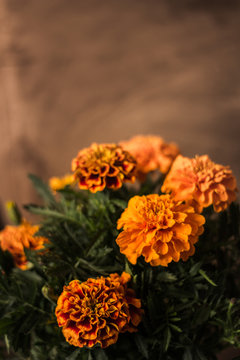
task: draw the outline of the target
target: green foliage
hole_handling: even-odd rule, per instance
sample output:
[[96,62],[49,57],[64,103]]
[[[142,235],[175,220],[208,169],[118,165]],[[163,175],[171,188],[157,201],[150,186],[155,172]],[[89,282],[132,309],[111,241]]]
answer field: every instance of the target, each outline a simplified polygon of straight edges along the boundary
[[[170,263],[168,267],[152,267],[140,258],[135,267],[120,253],[115,241],[118,234],[117,221],[130,198],[136,194],[136,189],[124,187],[117,191],[106,190],[95,194],[84,191],[76,191],[67,187],[53,196],[49,188],[39,179],[31,175],[30,177],[44,201],[43,206],[29,205],[25,207],[33,213],[41,216],[41,228],[38,234],[47,237],[50,241],[45,252],[26,251],[27,258],[32,264],[31,269],[24,271],[14,268],[10,253],[0,251],[0,337],[17,359],[44,360],[133,360],[137,359],[164,360],[197,360],[216,359],[216,353],[229,344],[240,348],[240,271],[239,208],[237,204],[232,204],[229,209],[221,214],[214,214],[211,208],[205,211],[206,222],[205,231],[196,245],[196,254],[186,262]],[[91,277],[105,276],[111,273],[126,271],[132,275],[131,285],[141,300],[144,311],[144,316],[137,333],[121,333],[117,342],[104,350],[98,347],[87,349],[74,348],[67,343],[57,325],[54,313],[57,299],[61,293],[63,286],[73,279],[84,281]],[[159,189],[160,178],[155,183],[148,178],[138,193],[147,194]]]

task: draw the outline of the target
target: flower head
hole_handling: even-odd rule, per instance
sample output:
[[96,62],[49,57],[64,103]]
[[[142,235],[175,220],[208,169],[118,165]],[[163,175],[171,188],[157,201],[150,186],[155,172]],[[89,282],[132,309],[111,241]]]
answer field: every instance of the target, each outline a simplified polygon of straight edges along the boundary
[[87,346],[91,347],[98,343],[104,348],[116,342],[118,338],[119,333],[127,331],[133,332],[137,331],[137,327],[141,320],[142,313],[140,300],[135,298],[135,291],[127,288],[127,283],[131,279],[130,275],[126,273],[122,273],[122,275],[112,274],[107,278],[102,277],[95,279],[90,278],[86,281],[81,283],[77,280],[71,281],[68,286],[65,286],[63,291],[58,300],[55,312],[59,326],[62,327],[63,334],[68,342],[72,345],[79,347]]
[[146,262],[148,262],[153,266],[161,265],[166,266],[172,261],[187,260],[189,256],[194,254],[195,250],[194,245],[198,240],[199,235],[203,233],[203,226],[205,219],[203,216],[195,213],[194,208],[179,201],[175,201],[170,195],[161,195],[154,194],[145,196],[136,196],[130,199],[128,206],[124,211],[118,221],[118,229],[123,228],[116,241],[120,248],[120,252],[124,254],[132,264],[136,264],[137,258],[143,254]]
[[162,188],[162,192],[172,192],[172,194],[176,200],[195,201],[197,205],[201,208],[207,207],[213,204],[214,210],[219,212],[227,208],[229,204],[236,199],[236,193],[237,189],[236,184],[236,180],[229,167],[214,163],[210,159],[207,155],[197,156],[192,159],[179,155],[174,162],[171,169],[164,182]]
[[173,161],[179,153],[178,147],[173,143],[166,143],[161,137],[155,136],[143,136],[139,135],[132,138],[128,141],[121,142],[120,145],[126,150],[132,154],[137,161],[138,170],[140,177],[144,177],[144,175],[151,171],[158,169],[164,174],[167,173]]
[[72,174],[68,174],[60,178],[58,177],[51,177],[49,180],[49,185],[52,190],[55,191],[63,189],[64,187],[68,185],[72,185],[74,182],[74,176]]
[[94,193],[98,191],[102,191],[105,187],[116,189],[120,188],[123,182],[129,181],[133,182],[135,179],[135,173],[136,161],[130,154],[119,146],[114,144],[98,144],[94,143],[88,148],[83,149],[79,152],[77,157],[72,160],[72,170],[75,174],[75,178],[79,181],[79,185],[80,189],[87,189]]
[[39,229],[38,225],[31,226],[27,221],[23,221],[21,225],[15,226],[6,226],[0,233],[0,245],[3,251],[9,251],[13,257],[14,262],[16,266],[23,270],[27,270],[27,259],[24,252],[24,248],[28,248],[32,250],[38,250],[43,249],[45,243],[49,241],[45,238],[40,236],[34,236],[35,232],[36,234]]

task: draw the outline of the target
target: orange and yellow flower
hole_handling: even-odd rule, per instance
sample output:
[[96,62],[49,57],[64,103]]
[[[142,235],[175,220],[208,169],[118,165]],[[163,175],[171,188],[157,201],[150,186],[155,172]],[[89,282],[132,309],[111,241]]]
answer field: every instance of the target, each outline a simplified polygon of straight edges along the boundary
[[83,149],[79,152],[77,157],[72,160],[72,171],[74,171],[75,177],[79,182],[79,189],[87,189],[94,193],[98,191],[102,191],[105,187],[115,189],[121,188],[123,182],[129,181],[133,182],[135,179],[135,173],[136,161],[130,154],[119,146],[114,144],[98,144],[94,143],[88,148]]
[[6,226],[0,233],[0,246],[3,251],[9,251],[13,257],[14,262],[17,267],[23,270],[27,270],[27,259],[24,252],[24,248],[28,248],[32,250],[39,250],[44,248],[44,244],[48,242],[46,238],[39,236],[34,236],[39,229],[39,225],[30,225],[27,221],[23,221],[21,225],[15,226]]
[[153,194],[145,196],[136,196],[130,199],[128,206],[124,211],[118,221],[118,229],[123,228],[123,230],[118,236],[116,241],[120,248],[120,252],[124,254],[132,264],[136,264],[137,258],[143,255],[146,261],[153,266],[161,265],[166,267],[172,261],[178,262],[180,259],[187,260],[189,256],[193,255],[195,251],[194,245],[203,231],[203,225],[206,219],[201,215],[196,213],[193,207],[180,201],[176,201],[169,195],[162,195]]
[[119,334],[126,331],[133,332],[137,331],[137,327],[141,320],[143,310],[141,308],[141,301],[135,297],[135,293],[133,289],[128,289],[127,284],[130,280],[131,276],[123,271],[121,276],[115,273],[106,278],[102,277],[95,279],[91,278],[84,282],[76,280],[71,281],[68,286],[64,286],[63,292],[58,299],[57,306],[55,312],[59,327],[62,327],[63,335],[70,344],[79,347],[91,347],[98,343],[103,349],[117,342]]
[[218,212],[225,210],[231,202],[233,202],[236,198],[237,187],[236,180],[228,166],[217,164],[211,161],[208,155],[197,156],[192,159],[179,155],[174,162],[171,169],[164,182],[162,188],[162,192],[172,192],[172,194],[176,200],[183,200],[192,202],[194,201],[201,210],[206,207],[213,205],[215,211]]
[[134,156],[137,161],[138,169],[138,173],[140,178],[144,178],[145,175],[151,171],[158,169],[164,174],[167,173],[172,163],[176,157],[179,153],[179,150],[176,144],[172,143],[166,143],[161,137],[155,136],[143,136],[139,135],[135,136],[128,141],[121,142],[120,145],[127,151]]
[[49,180],[49,184],[50,188],[54,191],[60,190],[67,186],[67,185],[71,185],[74,184],[74,175],[72,174],[68,174],[62,177],[51,177]]

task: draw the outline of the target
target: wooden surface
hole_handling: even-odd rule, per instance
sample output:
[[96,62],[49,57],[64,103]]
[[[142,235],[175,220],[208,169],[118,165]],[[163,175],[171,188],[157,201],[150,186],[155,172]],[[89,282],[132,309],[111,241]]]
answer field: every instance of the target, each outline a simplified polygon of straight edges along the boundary
[[10,199],[15,200],[20,204],[35,201],[35,194],[26,178],[27,173],[35,173],[47,180],[50,176],[63,174],[69,170],[71,160],[80,149],[94,142],[114,142],[126,139],[136,134],[157,134],[169,141],[176,141],[186,156],[208,153],[216,162],[230,165],[240,180],[239,149],[240,95],[239,43],[240,25],[239,1],[188,1],[96,0],[0,0],[0,119],[1,123],[0,162],[1,204]]

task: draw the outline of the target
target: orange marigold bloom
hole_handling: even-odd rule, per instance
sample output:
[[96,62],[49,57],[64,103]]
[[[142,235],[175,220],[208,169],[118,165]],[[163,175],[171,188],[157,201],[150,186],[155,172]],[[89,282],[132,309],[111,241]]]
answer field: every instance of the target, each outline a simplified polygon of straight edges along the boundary
[[144,175],[151,171],[158,169],[164,174],[167,173],[173,161],[179,153],[178,147],[173,143],[166,143],[161,137],[155,136],[143,136],[139,135],[132,138],[128,141],[121,142],[120,144],[125,150],[129,152],[134,156],[137,161],[140,178],[144,178]]
[[135,173],[136,161],[130,154],[119,146],[114,144],[98,144],[94,143],[88,148],[81,150],[76,158],[72,162],[72,169],[75,173],[75,178],[78,179],[80,189],[87,189],[94,193],[98,191],[102,191],[105,187],[116,189],[120,188],[123,182],[129,181],[133,182],[135,179]]
[[3,251],[9,251],[13,257],[14,262],[17,267],[23,270],[27,270],[27,259],[24,252],[24,248],[28,248],[34,250],[38,250],[43,249],[45,243],[49,241],[45,238],[40,236],[34,236],[35,232],[36,234],[39,229],[38,225],[31,226],[27,221],[23,221],[21,225],[15,226],[6,226],[0,233],[0,245]]
[[164,182],[162,188],[162,192],[171,192],[175,199],[178,200],[195,201],[201,209],[213,205],[215,211],[219,212],[226,209],[230,203],[236,199],[236,193],[237,189],[236,180],[229,167],[214,163],[210,159],[207,155],[197,156],[192,159],[179,155],[174,162],[171,169]]
[[74,182],[74,175],[70,174],[68,174],[62,177],[51,177],[49,180],[49,185],[52,190],[55,191],[63,189],[64,187],[68,185],[72,185]]
[[145,196],[136,196],[130,199],[128,206],[124,211],[118,221],[118,229],[123,227],[123,231],[118,236],[116,241],[120,248],[120,252],[124,254],[132,264],[136,264],[137,258],[143,254],[146,262],[148,262],[153,266],[161,265],[166,267],[172,261],[178,262],[180,259],[187,260],[189,256],[193,255],[195,251],[194,245],[198,240],[199,235],[203,233],[203,225],[206,219],[201,215],[195,213],[194,208],[189,205],[175,200],[169,195],[162,195],[153,194]]
[[115,273],[106,278],[102,277],[95,279],[90,278],[86,281],[81,283],[77,280],[71,281],[68,286],[64,286],[64,290],[58,299],[57,306],[55,312],[59,326],[62,327],[63,334],[68,342],[72,345],[79,347],[87,346],[91,347],[98,343],[103,349],[116,342],[120,333],[127,331],[133,332],[137,331],[137,327],[141,320],[143,310],[141,308],[141,301],[135,297],[135,293],[133,289],[128,289],[127,284],[131,277],[128,273],[123,272],[121,276]]

